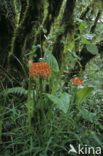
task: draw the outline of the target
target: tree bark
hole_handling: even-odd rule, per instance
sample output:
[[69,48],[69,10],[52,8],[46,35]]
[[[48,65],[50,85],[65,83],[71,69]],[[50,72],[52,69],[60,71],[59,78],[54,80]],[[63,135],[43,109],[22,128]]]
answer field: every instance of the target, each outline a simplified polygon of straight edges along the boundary
[[71,37],[71,41],[73,38],[73,36],[72,36],[74,32],[74,22],[73,15],[75,4],[75,0],[67,0],[66,5],[66,7],[64,11],[63,18],[61,22],[61,28],[64,24],[64,31],[63,33],[59,33],[59,35],[58,35],[55,43],[54,44],[53,52],[52,52],[57,59],[58,62],[61,67],[61,60],[62,62],[61,57],[64,47],[64,45],[65,44],[61,43],[62,38],[65,37],[66,39],[68,32]]
[[[29,1],[26,7],[25,6],[23,7],[22,5],[22,8],[23,16],[21,12],[21,14],[22,20],[21,20],[19,25],[17,29],[16,29],[14,33],[14,37],[12,42],[12,46],[11,48],[12,54],[9,58],[9,63],[12,64],[18,68],[21,68],[19,62],[23,62],[23,56],[26,50],[28,50],[25,48],[28,48],[29,46],[29,50],[31,48],[33,41],[33,37],[35,36],[31,36],[31,39],[30,41],[30,38],[28,38],[29,35],[33,33],[33,27],[37,27],[36,23],[39,21],[40,16],[41,12],[40,10],[42,7],[42,0],[29,0]],[[25,1],[22,1],[22,4],[23,5],[25,5],[23,2]],[[27,47],[27,43],[28,41],[28,47]],[[24,9],[25,7],[26,9]],[[25,12],[23,11],[25,10]],[[29,42],[31,41],[31,43]]]
[[9,1],[2,1],[2,4],[0,1],[0,66],[1,64],[4,68],[6,65],[8,54],[8,53],[10,50],[10,46],[13,33],[15,26],[15,12],[14,7],[12,1],[8,2]]

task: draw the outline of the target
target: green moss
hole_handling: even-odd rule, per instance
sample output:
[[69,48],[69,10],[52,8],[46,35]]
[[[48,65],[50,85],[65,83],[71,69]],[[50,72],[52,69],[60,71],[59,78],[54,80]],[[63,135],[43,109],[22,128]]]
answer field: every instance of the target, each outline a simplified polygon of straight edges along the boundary
[[[53,41],[54,44],[56,42],[58,35],[60,35],[61,32],[62,34],[61,30],[64,30],[64,26],[62,25],[61,27],[61,22],[63,17],[64,9],[65,11],[66,0],[64,0],[60,9],[60,10],[59,14],[57,18],[55,18],[54,23],[53,22],[51,26],[50,33],[48,35],[46,40],[44,41],[43,45],[43,49],[45,52],[48,47],[49,43],[47,43],[51,40],[49,39],[51,34]],[[53,48],[53,46],[51,46],[49,50],[50,54],[52,52]],[[49,16],[51,16],[50,14]]]
[[44,16],[43,20],[42,25],[44,25],[44,23],[48,14],[48,10],[49,4],[47,0],[45,0],[44,3],[43,8],[44,6]]

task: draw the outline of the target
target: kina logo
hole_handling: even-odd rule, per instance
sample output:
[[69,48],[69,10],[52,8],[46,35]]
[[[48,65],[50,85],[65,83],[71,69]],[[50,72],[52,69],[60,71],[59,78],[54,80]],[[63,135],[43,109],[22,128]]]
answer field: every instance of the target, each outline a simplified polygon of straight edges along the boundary
[[102,154],[101,150],[102,152],[101,147],[90,147],[86,145],[81,147],[80,143],[77,147],[76,149],[71,143],[70,145],[70,149],[68,153],[68,154],[72,153],[76,153],[76,154],[80,155],[84,154],[83,155],[87,154],[85,155],[92,155],[90,154],[95,155],[99,155],[97,154],[101,155]]
[[73,145],[71,144],[70,143],[70,148],[69,153],[74,152],[72,153],[77,153],[77,152]]

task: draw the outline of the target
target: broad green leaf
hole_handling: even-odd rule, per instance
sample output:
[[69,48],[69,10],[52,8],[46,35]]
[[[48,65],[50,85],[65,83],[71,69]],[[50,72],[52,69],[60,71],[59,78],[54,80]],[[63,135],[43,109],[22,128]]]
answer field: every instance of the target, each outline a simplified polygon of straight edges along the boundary
[[72,42],[70,42],[69,45],[69,49],[68,50],[72,51],[74,47],[74,43]]
[[43,31],[46,35],[47,31],[47,30],[43,28]]
[[47,57],[47,63],[51,66],[52,70],[52,71],[57,72],[59,72],[59,67],[58,63],[56,59],[52,54],[48,54]]
[[81,34],[84,30],[86,26],[86,24],[83,20],[83,22],[79,23],[79,28]]
[[83,23],[83,20],[79,18],[76,18],[76,21],[79,23]]
[[95,35],[93,34],[83,34],[85,35],[81,35],[88,40],[92,40]]
[[70,101],[70,95],[66,94],[68,93],[63,93],[63,95],[62,93],[60,97],[59,97],[49,94],[47,94],[47,96],[56,106],[58,108],[64,112],[65,113],[67,113],[69,107]]
[[80,113],[85,120],[92,122],[96,120],[96,113],[89,112],[88,110],[84,109],[80,109],[80,111],[79,109]]
[[89,52],[94,55],[97,55],[98,53],[98,49],[96,45],[92,44],[87,44],[86,47]]
[[85,98],[89,97],[92,92],[94,89],[93,87],[83,87],[85,88],[80,88],[77,92],[76,99],[78,104],[82,102],[84,99],[85,101]]
[[85,44],[90,44],[90,43],[85,37],[81,36],[81,41]]

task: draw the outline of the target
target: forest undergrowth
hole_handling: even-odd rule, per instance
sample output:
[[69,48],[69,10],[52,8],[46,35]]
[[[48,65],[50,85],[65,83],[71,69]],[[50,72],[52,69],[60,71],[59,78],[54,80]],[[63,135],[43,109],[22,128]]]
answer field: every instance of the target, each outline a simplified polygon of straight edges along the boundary
[[[14,87],[12,81],[8,82],[12,84],[11,88],[2,85],[1,83],[2,89],[0,93],[0,132],[0,156],[34,156],[38,155],[43,156],[57,156],[76,155],[73,153],[69,153],[71,143],[76,149],[80,143],[81,147],[82,146],[102,147],[103,143],[103,134],[102,136],[103,127],[102,123],[103,117],[103,98],[102,100],[103,90],[102,88],[103,84],[102,79],[103,73],[99,64],[100,62],[100,58],[99,56],[93,60],[88,64],[84,73],[79,77],[73,76],[75,77],[68,81],[67,75],[62,73],[58,66],[56,59],[52,55],[52,61],[48,59],[46,63],[31,63],[29,68],[28,88],[23,86],[22,81],[20,86]],[[95,151],[94,155],[99,154]],[[67,82],[65,86],[65,78]]]

